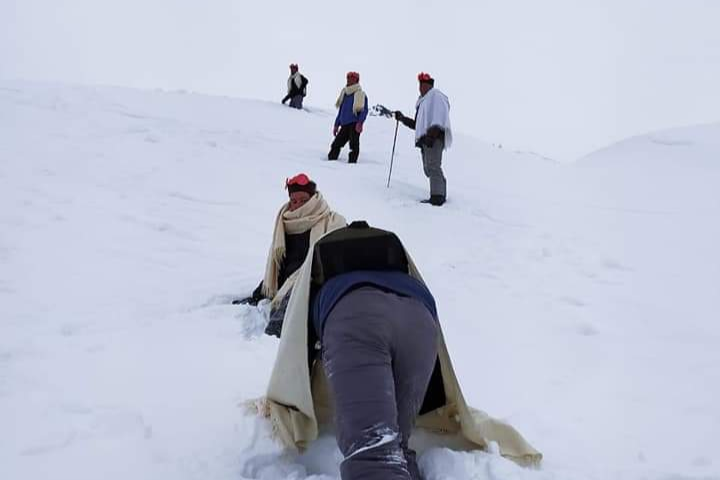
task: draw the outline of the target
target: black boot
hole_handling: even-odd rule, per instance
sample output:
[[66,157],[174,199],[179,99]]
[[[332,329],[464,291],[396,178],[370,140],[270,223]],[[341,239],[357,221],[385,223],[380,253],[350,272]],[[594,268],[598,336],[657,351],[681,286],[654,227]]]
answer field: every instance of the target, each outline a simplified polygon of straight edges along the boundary
[[446,197],[442,195],[431,195],[430,200],[429,198],[429,203],[434,206],[441,206],[445,203],[446,199]]
[[357,163],[359,152],[355,151],[351,151],[349,154],[348,164],[349,163]]
[[420,203],[429,204],[433,205],[434,206],[441,206],[445,203],[446,199],[446,197],[442,195],[430,195],[432,196],[428,199],[421,200]]

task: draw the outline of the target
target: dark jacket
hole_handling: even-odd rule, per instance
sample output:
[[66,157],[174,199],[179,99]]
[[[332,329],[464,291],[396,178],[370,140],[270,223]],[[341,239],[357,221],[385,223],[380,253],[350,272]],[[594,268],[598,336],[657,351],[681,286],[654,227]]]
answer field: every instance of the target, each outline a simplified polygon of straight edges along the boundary
[[[286,250],[285,256],[279,269],[278,276],[278,287],[280,288],[284,283],[303,263],[308,252],[310,243],[310,230],[297,234],[285,234]],[[258,300],[264,298],[262,291],[263,283],[261,282],[253,293],[252,298]]]
[[365,122],[369,112],[367,94],[366,96],[363,110],[357,114],[353,111],[354,101],[354,94],[349,95],[345,95],[338,111],[335,122],[335,126],[341,126]]

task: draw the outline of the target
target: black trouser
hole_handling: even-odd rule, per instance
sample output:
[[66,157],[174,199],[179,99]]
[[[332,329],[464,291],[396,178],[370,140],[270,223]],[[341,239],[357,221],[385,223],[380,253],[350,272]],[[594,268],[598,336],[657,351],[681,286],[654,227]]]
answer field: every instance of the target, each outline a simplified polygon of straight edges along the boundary
[[360,133],[357,132],[356,127],[356,123],[350,123],[352,124],[342,125],[331,146],[331,149],[328,155],[328,160],[336,160],[339,156],[341,150],[349,141],[350,145],[349,163],[356,163],[359,155],[359,147]]

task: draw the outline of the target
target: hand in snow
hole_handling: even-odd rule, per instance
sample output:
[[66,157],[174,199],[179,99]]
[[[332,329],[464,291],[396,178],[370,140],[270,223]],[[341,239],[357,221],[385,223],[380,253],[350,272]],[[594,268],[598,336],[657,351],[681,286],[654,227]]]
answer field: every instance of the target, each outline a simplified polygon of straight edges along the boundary
[[252,297],[245,297],[247,298],[233,300],[232,303],[234,305],[248,305],[255,306],[259,303],[259,299],[257,299],[251,296]]
[[357,122],[355,126],[355,129],[358,134],[362,133],[363,129],[363,123],[359,122]]

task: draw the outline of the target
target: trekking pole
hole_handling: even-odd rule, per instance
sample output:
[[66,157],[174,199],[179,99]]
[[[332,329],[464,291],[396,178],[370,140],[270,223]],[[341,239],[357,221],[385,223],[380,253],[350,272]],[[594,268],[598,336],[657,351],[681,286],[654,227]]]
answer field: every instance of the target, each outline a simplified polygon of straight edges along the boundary
[[399,125],[399,120],[396,120],[396,127],[394,135],[393,148],[392,146],[391,160],[390,167],[387,184],[387,188],[389,188],[390,184],[391,177],[393,165],[395,148],[396,146],[397,137]]

